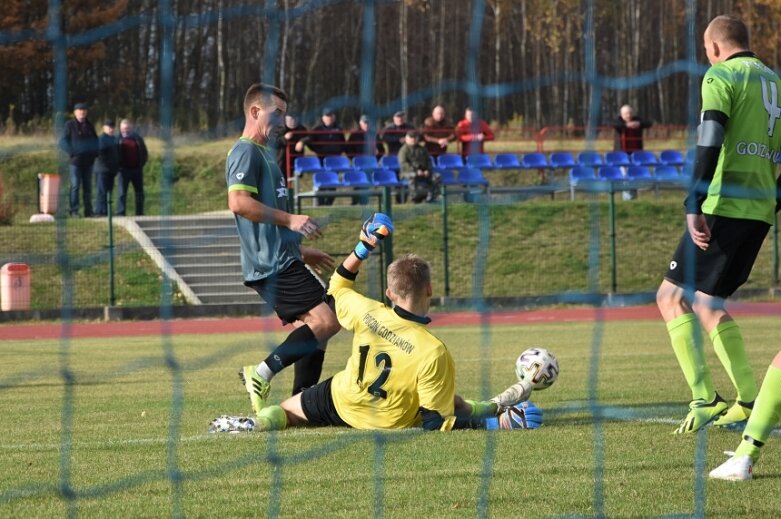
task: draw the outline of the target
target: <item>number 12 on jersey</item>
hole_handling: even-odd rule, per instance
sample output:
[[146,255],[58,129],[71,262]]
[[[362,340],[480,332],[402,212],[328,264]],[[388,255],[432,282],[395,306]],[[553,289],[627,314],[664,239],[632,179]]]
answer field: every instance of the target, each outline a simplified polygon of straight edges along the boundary
[[[392,366],[390,355],[385,352],[379,352],[374,357],[373,361],[375,366],[380,369],[380,374],[367,388],[367,392],[378,398],[387,399],[387,391],[382,388],[390,375]],[[358,381],[356,381],[359,385],[362,384],[370,347],[369,345],[361,345],[359,348],[360,355]]]

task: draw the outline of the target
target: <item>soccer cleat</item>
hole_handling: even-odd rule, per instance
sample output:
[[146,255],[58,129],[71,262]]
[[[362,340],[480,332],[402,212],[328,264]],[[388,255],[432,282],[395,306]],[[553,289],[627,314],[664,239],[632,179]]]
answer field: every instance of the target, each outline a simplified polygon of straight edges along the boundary
[[726,450],[725,453],[731,456],[728,460],[718,467],[714,469],[709,473],[709,477],[713,479],[718,479],[732,481],[744,481],[753,479],[753,461],[750,455],[743,455],[737,456]]
[[232,433],[251,432],[255,429],[256,423],[252,418],[247,417],[222,415],[214,419],[210,424],[208,430],[209,433]]
[[748,403],[737,400],[727,411],[712,424],[717,427],[734,428],[741,428],[750,417],[753,406],[753,402],[748,402]]
[[696,432],[715,420],[726,412],[728,407],[726,402],[716,393],[714,400],[706,403],[703,399],[692,400],[689,405],[690,410],[686,417],[681,424],[672,434],[687,434]]
[[246,390],[249,393],[252,409],[257,416],[265,406],[270,390],[270,382],[260,377],[257,373],[254,365],[248,365],[239,370],[239,375],[244,385]]
[[505,408],[514,406],[528,399],[533,389],[532,383],[526,380],[522,380],[512,385],[501,393],[489,400],[497,405],[500,413]]

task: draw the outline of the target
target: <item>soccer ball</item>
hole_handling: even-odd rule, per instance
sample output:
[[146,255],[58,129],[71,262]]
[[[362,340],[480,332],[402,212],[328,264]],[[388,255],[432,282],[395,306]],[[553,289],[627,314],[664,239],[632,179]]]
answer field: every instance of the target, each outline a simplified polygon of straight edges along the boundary
[[554,355],[549,351],[543,348],[536,347],[528,349],[521,354],[516,361],[515,369],[518,380],[521,381],[529,377],[535,390],[541,390],[550,387],[555,381],[559,372],[559,368],[558,363]]

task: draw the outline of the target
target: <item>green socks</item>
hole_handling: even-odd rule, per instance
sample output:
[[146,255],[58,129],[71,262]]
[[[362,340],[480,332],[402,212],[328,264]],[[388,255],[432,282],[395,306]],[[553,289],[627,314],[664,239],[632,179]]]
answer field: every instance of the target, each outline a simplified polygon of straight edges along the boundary
[[737,400],[744,402],[751,402],[757,397],[757,387],[746,355],[743,338],[739,326],[732,320],[719,324],[710,334],[714,349],[737,391]]
[[715,391],[705,357],[699,321],[693,313],[689,313],[680,316],[668,322],[667,327],[673,349],[692,393],[693,400],[701,399],[705,402],[711,402],[715,397]]
[[259,431],[284,430],[287,425],[287,417],[284,409],[277,405],[271,405],[263,408],[257,416],[256,421]]
[[736,451],[736,456],[750,455],[755,462],[759,455],[759,449],[764,444],[773,428],[781,417],[781,369],[771,365],[768,370],[757,397],[752,411],[743,434],[743,440]]
[[491,417],[496,415],[497,409],[497,404],[491,402],[485,401],[481,401],[467,400],[463,400],[470,405],[472,409],[472,411],[468,418],[478,418]]

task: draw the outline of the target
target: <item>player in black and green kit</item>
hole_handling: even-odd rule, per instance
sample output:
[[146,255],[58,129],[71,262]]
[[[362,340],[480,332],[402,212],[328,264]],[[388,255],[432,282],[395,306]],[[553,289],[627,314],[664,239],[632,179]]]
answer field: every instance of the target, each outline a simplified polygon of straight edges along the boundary
[[[711,67],[702,81],[702,109],[692,183],[686,202],[687,231],[680,242],[657,294],[657,303],[668,330],[675,353],[692,393],[689,413],[674,433],[693,433],[712,422],[719,427],[739,424],[750,417],[758,389],[747,359],[741,331],[724,306],[724,300],[747,280],[761,246],[774,219],[777,203],[776,159],[781,148],[781,108],[778,95],[781,85],[778,77],[749,50],[748,30],[740,20],[725,15],[713,19],[704,33],[704,44]],[[705,358],[699,325],[705,329],[737,392],[736,402],[730,407],[715,390]]]
[[275,151],[271,148],[284,128],[284,117],[287,107],[287,96],[280,88],[255,83],[247,91],[244,101],[245,129],[228,154],[225,172],[228,191],[228,206],[234,214],[241,245],[241,262],[245,285],[255,289],[265,301],[269,303],[284,323],[291,323],[297,328],[259,364],[245,366],[239,371],[256,414],[264,407],[273,375],[295,362],[294,394],[318,382],[328,339],[339,331],[340,327],[324,285],[304,264],[318,270],[334,268],[333,258],[321,251],[300,245],[301,237],[316,238],[321,235],[317,222],[305,215],[289,213],[287,183],[275,159]]

